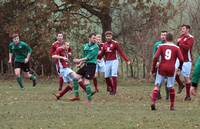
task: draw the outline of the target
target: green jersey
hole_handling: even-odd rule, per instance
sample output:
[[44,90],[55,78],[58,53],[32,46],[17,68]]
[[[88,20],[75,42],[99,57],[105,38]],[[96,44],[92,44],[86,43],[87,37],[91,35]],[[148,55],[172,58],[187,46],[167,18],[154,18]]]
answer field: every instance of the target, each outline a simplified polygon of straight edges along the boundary
[[13,42],[12,41],[9,45],[9,53],[12,53],[15,57],[14,61],[17,62],[24,62],[25,58],[27,57],[28,53],[31,53],[32,51],[32,50],[28,44],[22,41],[21,41],[17,44],[16,44]]
[[155,54],[157,50],[159,45],[165,43],[163,42],[165,41],[161,40],[156,42],[155,43],[153,46],[153,52],[152,56],[154,57]]
[[199,82],[200,76],[200,56],[199,56],[195,64],[194,71],[192,75],[192,84],[193,86],[197,86]]
[[83,58],[84,58],[88,59],[86,61],[86,63],[92,63],[96,64],[97,63],[97,59],[99,48],[97,44],[96,43],[90,44],[91,43],[87,43],[83,45]]

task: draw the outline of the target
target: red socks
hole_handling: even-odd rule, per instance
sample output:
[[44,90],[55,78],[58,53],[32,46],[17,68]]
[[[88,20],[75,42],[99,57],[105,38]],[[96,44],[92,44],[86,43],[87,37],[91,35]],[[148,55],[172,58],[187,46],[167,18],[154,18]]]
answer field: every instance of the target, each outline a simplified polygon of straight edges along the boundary
[[105,78],[107,86],[107,90],[108,92],[112,91],[112,83],[110,78]]
[[60,77],[59,80],[59,89],[57,90],[61,91],[63,86],[63,84],[64,82],[62,77]]
[[68,86],[64,87],[64,89],[59,93],[59,97],[61,97],[67,93],[68,91],[72,90],[72,87],[71,86]]
[[190,97],[190,91],[191,83],[186,83],[186,96],[189,97]]
[[78,82],[80,87],[86,92],[86,86],[82,83],[84,82],[80,81]]
[[169,89],[170,97],[170,109],[174,108],[175,94],[175,89],[173,87]]
[[117,88],[117,77],[112,77],[113,85],[113,93],[116,94]]
[[96,92],[100,91],[98,89],[97,81],[97,78],[93,78],[93,82],[95,89]]
[[155,104],[156,102],[159,90],[158,87],[155,86],[152,92],[151,98],[152,104]]

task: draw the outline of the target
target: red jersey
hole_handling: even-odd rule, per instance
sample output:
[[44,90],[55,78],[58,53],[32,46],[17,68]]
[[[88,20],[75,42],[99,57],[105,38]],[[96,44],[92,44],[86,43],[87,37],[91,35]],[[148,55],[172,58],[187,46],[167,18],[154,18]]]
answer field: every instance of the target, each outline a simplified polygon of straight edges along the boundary
[[[56,50],[55,55],[60,55],[58,56],[66,57],[67,53],[65,49],[62,47],[58,47]],[[65,60],[61,59],[56,59],[57,61],[55,62],[58,62],[59,68],[65,68],[69,67],[69,65]]]
[[153,62],[152,73],[155,73],[156,71],[156,65],[159,58],[160,56],[161,58],[161,59],[158,69],[158,73],[163,76],[167,76],[170,77],[174,76],[175,70],[175,65],[177,58],[179,59],[180,63],[180,69],[181,69],[183,62],[183,56],[181,52],[179,47],[177,45],[169,43],[166,43],[159,45],[157,52],[155,54]]
[[194,37],[193,36],[189,34],[190,35],[181,35],[178,39],[177,45],[179,46],[182,53],[183,54],[184,62],[192,61],[192,49],[194,41]]
[[55,41],[52,45],[50,49],[50,56],[52,57],[55,53],[57,48],[61,46],[63,44],[58,41]]
[[127,62],[129,61],[127,57],[119,45],[120,44],[116,41],[112,40],[108,42],[106,42],[103,44],[103,48],[101,52],[100,57],[104,54],[105,55],[105,59],[106,61],[115,60],[117,59],[117,52],[120,54],[123,59]]

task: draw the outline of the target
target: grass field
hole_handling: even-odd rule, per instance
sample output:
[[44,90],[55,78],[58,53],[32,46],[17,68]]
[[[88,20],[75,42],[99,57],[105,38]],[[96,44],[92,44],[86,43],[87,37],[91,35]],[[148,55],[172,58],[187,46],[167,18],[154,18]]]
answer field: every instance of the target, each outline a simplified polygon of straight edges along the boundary
[[0,129],[196,129],[200,129],[200,97],[193,98],[192,102],[183,102],[184,94],[176,95],[175,111],[169,111],[169,103],[164,98],[164,90],[162,90],[163,99],[158,101],[157,107],[158,111],[150,111],[150,102],[149,95],[154,85],[131,80],[120,80],[119,84],[118,95],[116,96],[109,96],[105,91],[105,85],[101,84],[100,92],[94,96],[93,104],[89,107],[82,102],[87,99],[85,95],[81,90],[81,101],[77,102],[70,102],[68,99],[73,93],[66,94],[60,101],[56,101],[52,93],[55,93],[57,89],[57,85],[56,81],[51,81],[41,80],[36,88],[31,87],[31,82],[26,80],[24,91],[20,91],[18,86],[15,80],[0,80]]

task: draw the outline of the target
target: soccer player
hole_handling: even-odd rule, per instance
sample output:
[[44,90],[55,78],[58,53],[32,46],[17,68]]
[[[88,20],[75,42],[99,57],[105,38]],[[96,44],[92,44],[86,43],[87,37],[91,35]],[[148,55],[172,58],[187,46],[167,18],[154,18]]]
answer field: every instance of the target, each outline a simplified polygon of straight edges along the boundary
[[[181,75],[184,77],[186,85],[186,94],[185,101],[189,101],[191,100],[190,93],[190,89],[191,83],[190,76],[192,65],[192,49],[194,41],[194,37],[189,33],[190,29],[190,26],[185,24],[181,26],[181,35],[178,39],[177,45],[179,46],[182,53],[184,59],[183,63],[183,67],[181,71]],[[178,92],[176,93],[181,93],[181,92],[184,87],[184,86],[181,80],[180,79],[178,73],[176,76],[176,80],[178,84],[179,88],[178,86]]]
[[195,64],[194,72],[192,76],[192,83],[191,90],[191,94],[195,96],[197,95],[197,87],[199,82],[200,74],[200,56],[199,56]]
[[[160,40],[156,42],[155,43],[153,46],[153,58],[158,48],[158,46],[164,43],[165,43],[167,31],[161,31],[160,38]],[[169,96],[169,92],[167,86],[165,86],[166,96],[166,100],[168,100]],[[160,91],[159,89],[158,98],[159,99],[163,98],[161,96]],[[159,63],[159,61],[157,65],[158,67]]]
[[[88,38],[89,38],[89,42],[83,45],[83,58],[79,59],[74,59],[74,62],[79,64],[83,64],[77,72],[76,72],[80,78],[79,80],[82,79],[84,84],[85,86],[86,84],[86,91],[88,99],[88,102],[90,102],[92,98],[93,93],[92,92],[90,84],[90,79],[91,81],[94,77],[96,68],[97,59],[99,48],[97,44],[96,43],[96,35],[97,34],[94,33],[90,34]],[[80,100],[79,95],[78,87],[78,83],[77,80],[74,80],[73,86],[74,88],[74,94],[75,96],[70,99],[71,101]]]
[[119,45],[119,43],[111,38],[113,38],[113,33],[110,31],[106,31],[105,34],[106,38],[106,42],[104,43],[103,48],[101,51],[100,57],[104,55],[105,55],[105,75],[107,87],[107,89],[110,93],[110,95],[115,95],[117,90],[117,82],[118,66],[119,62],[117,57],[117,53],[119,53],[124,60],[125,60],[127,64],[130,64],[130,62],[129,60]]
[[15,56],[14,61],[14,68],[15,74],[17,78],[16,79],[21,89],[24,89],[24,87],[21,75],[21,70],[25,73],[25,77],[29,78],[33,83],[33,87],[37,86],[36,85],[36,77],[34,75],[30,74],[29,62],[32,51],[32,50],[28,44],[20,40],[19,35],[16,33],[15,32],[12,36],[12,41],[14,41],[9,44],[9,59],[8,63],[12,64],[12,59],[13,55]]
[[65,42],[65,43],[61,45],[61,46],[57,48],[55,54],[51,57],[57,60],[55,61],[58,62],[59,67],[59,71],[61,76],[62,77],[64,82],[67,83],[67,86],[63,88],[63,89],[58,92],[60,93],[54,94],[56,97],[58,99],[67,93],[67,92],[72,90],[71,81],[72,83],[73,79],[71,76],[68,75],[73,72],[69,67],[69,64],[67,63],[68,59],[68,56],[65,55],[68,55],[68,51],[70,47],[69,44],[69,42]]
[[[64,34],[60,33],[58,34],[57,35],[57,41],[55,41],[52,45],[50,49],[50,56],[52,57],[55,53],[57,48],[61,46],[63,43],[64,42],[63,35]],[[56,67],[59,77],[59,88],[58,89],[59,91],[62,90],[63,83],[63,79],[61,75],[60,74],[59,64],[58,64],[57,60],[53,63],[55,63]]]
[[[181,70],[183,61],[183,57],[181,53],[180,48],[172,43],[173,39],[173,35],[170,33],[169,32],[166,36],[166,43],[160,45],[154,57],[152,70],[152,74],[154,75],[156,74],[155,86],[152,92],[151,99],[151,110],[156,110],[156,106],[155,105],[160,87],[162,83],[165,78],[167,79],[167,86],[169,90],[170,98],[170,110],[174,110],[175,91],[174,87],[175,73],[175,65],[177,58],[180,60],[180,64],[179,69]],[[156,69],[156,65],[160,56],[161,56],[161,58],[158,68],[158,72]],[[157,71],[157,75],[156,73]]]
[[[98,73],[104,73],[105,71],[105,63],[103,58],[101,58],[98,54],[97,61],[96,70],[95,77],[93,79],[93,83],[95,87],[95,92],[99,92],[99,90],[97,82]],[[102,49],[103,49],[103,45],[101,35],[97,34],[99,35],[96,35],[96,41],[99,47],[99,55]]]

